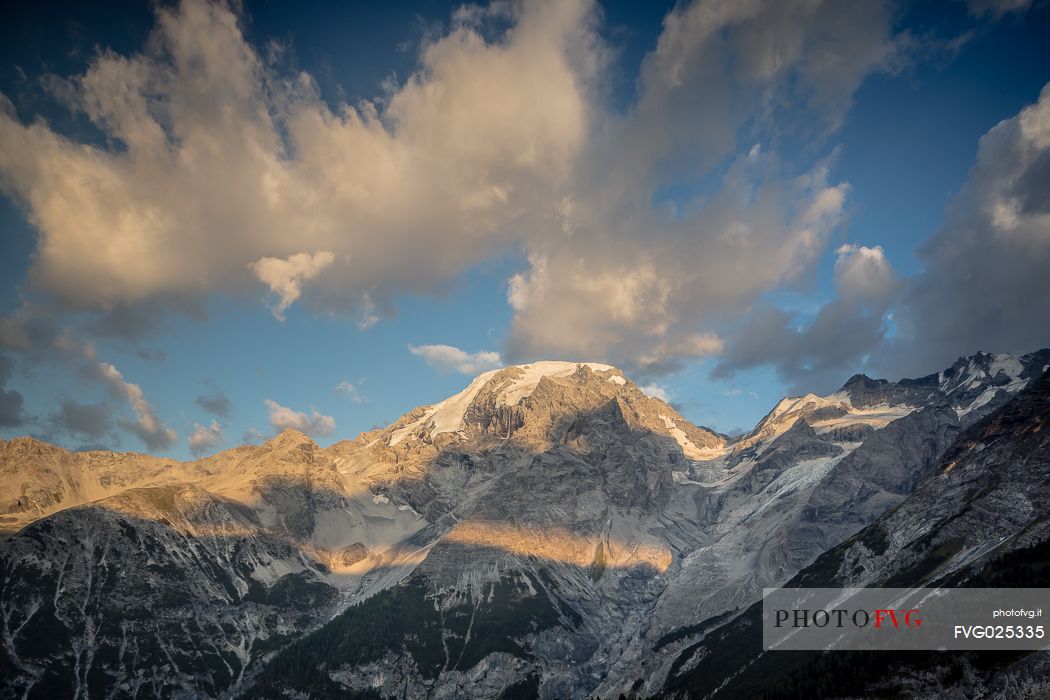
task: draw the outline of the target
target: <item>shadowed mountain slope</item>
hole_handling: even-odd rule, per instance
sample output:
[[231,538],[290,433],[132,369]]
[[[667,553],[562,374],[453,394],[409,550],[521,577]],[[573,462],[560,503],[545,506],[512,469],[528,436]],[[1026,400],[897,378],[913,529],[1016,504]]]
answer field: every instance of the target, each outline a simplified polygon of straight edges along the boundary
[[[966,436],[1046,368],[1050,351],[1019,357],[976,355],[930,377],[893,383],[856,376],[833,395],[783,399],[750,434],[736,441],[690,423],[665,402],[647,396],[616,368],[592,363],[544,362],[486,372],[450,399],[411,411],[392,425],[322,449],[301,433],[289,430],[262,445],[239,447],[188,464],[134,454],[72,453],[26,438],[0,443],[0,514],[8,530],[0,546],[4,591],[3,697],[81,688],[122,698],[149,687],[162,693],[337,696],[352,692],[387,697],[490,697],[520,693],[564,697],[658,692],[681,681],[704,634],[755,602],[764,586],[782,584],[821,555],[901,503],[936,473],[961,430]],[[150,616],[120,618],[122,609],[152,611]],[[55,630],[42,640],[30,633],[37,628]]]

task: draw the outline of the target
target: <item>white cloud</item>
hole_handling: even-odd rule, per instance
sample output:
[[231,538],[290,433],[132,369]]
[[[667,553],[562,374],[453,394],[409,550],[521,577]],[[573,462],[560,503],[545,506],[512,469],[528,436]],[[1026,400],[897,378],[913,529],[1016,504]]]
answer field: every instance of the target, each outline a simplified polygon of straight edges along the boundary
[[1037,102],[993,127],[980,140],[976,162],[964,187],[949,204],[945,223],[937,233],[919,247],[918,257],[925,269],[909,281],[903,301],[894,316],[898,332],[878,361],[883,372],[914,377],[945,366],[959,356],[979,351],[1026,353],[1050,343],[1050,198],[1050,83],[1044,86]]
[[507,352],[512,363],[540,356],[575,357],[606,361],[645,373],[657,373],[677,368],[685,360],[721,354],[725,341],[717,332],[701,330],[718,319],[742,313],[762,293],[797,280],[821,252],[830,233],[841,224],[847,186],[826,184],[826,172],[821,168],[790,184],[766,178],[768,163],[752,164],[740,159],[730,169],[723,188],[691,215],[669,219],[651,211],[637,212],[619,221],[601,219],[601,226],[581,226],[570,240],[530,258],[530,270],[510,279],[507,299],[516,311]]
[[656,384],[647,384],[638,388],[647,396],[658,399],[669,403],[671,400],[670,390],[664,386]]
[[421,357],[431,366],[442,372],[455,372],[468,375],[474,375],[487,370],[499,368],[503,364],[499,353],[488,351],[481,351],[474,353],[468,353],[458,348],[449,345],[431,344],[432,345],[409,346],[410,352],[414,355]]
[[301,296],[303,282],[313,279],[334,262],[335,258],[334,254],[328,251],[318,251],[312,254],[298,253],[290,256],[286,259],[264,257],[250,264],[250,268],[257,278],[264,283],[278,299],[272,308],[272,312],[277,319],[283,321],[285,312],[289,306]]
[[[593,27],[595,4],[585,0],[494,5],[512,27],[494,41],[482,37],[481,18],[461,13],[449,32],[423,44],[418,70],[379,99],[330,109],[307,72],[292,72],[261,57],[244,39],[238,18],[225,2],[185,0],[176,6],[157,6],[157,25],[142,54],[98,53],[84,74],[67,80],[62,95],[105,134],[105,145],[82,143],[58,133],[42,120],[22,124],[10,102],[0,96],[0,186],[23,203],[40,235],[30,277],[33,289],[77,308],[103,309],[158,300],[179,305],[216,291],[249,294],[257,274],[277,294],[277,314],[303,292],[301,282],[322,267],[329,268],[310,285],[313,304],[371,323],[403,292],[428,293],[512,241],[507,225],[558,196],[585,139],[599,51]],[[299,257],[303,251],[324,251],[324,259]]]
[[[727,346],[719,327],[747,312],[763,294],[798,281],[824,250],[831,234],[843,221],[849,185],[830,181],[828,162],[799,173],[778,156],[784,139],[818,145],[835,130],[865,75],[892,66],[898,48],[890,33],[891,8],[878,2],[849,7],[830,2],[682,2],[667,16],[656,49],[645,58],[638,85],[639,99],[622,119],[606,117],[594,133],[566,199],[572,207],[555,207],[559,235],[528,240],[529,269],[508,279],[507,298],[515,313],[506,355],[512,363],[542,356],[577,357],[607,361],[647,375],[673,370],[692,359],[721,354]],[[660,205],[664,187],[685,182],[697,189],[694,196]],[[713,185],[695,185],[718,169]]]
[[210,425],[206,426],[196,423],[194,425],[194,429],[188,438],[188,442],[190,450],[194,455],[199,457],[214,450],[225,442],[221,426],[217,421],[212,421]]
[[[300,297],[313,308],[345,314],[365,328],[391,312],[399,295],[437,293],[476,263],[507,251],[524,250],[530,267],[508,281],[508,300],[515,313],[505,356],[514,361],[553,356],[603,360],[655,374],[725,350],[719,327],[745,313],[760,295],[797,280],[821,253],[844,212],[847,185],[829,181],[826,164],[802,172],[777,158],[784,141],[820,147],[838,125],[861,79],[893,62],[892,13],[886,4],[766,0],[681,3],[666,17],[657,46],[643,61],[636,101],[624,110],[606,103],[610,51],[597,34],[601,10],[593,0],[543,0],[472,6],[456,11],[449,31],[423,43],[416,72],[375,100],[329,108],[312,77],[265,60],[244,40],[237,15],[221,2],[186,0],[176,7],[158,6],[155,32],[140,55],[100,52],[83,75],[66,80],[64,95],[104,133],[106,145],[81,143],[38,120],[25,125],[6,100],[0,108],[0,186],[23,203],[39,235],[29,280],[33,291],[69,307],[108,311],[147,303],[190,309],[210,293],[251,294],[260,279],[274,293],[277,318]],[[715,180],[686,201],[662,202],[660,195],[676,178],[688,185]],[[443,364],[475,370],[498,361],[490,353]],[[507,31],[485,35],[492,18]]]
[[111,364],[104,362],[98,362],[98,370],[104,381],[128,400],[136,416],[136,421],[120,421],[123,426],[133,431],[147,446],[151,451],[167,449],[177,441],[177,434],[174,430],[164,427],[157,417],[151,404],[147,401],[141,388],[138,384],[127,382],[119,370]]
[[338,391],[348,396],[354,402],[359,404],[367,402],[367,397],[362,394],[360,388],[362,381],[358,381],[356,384],[347,380],[343,380],[334,388]]
[[881,246],[868,247],[848,244],[839,247],[836,251],[837,258],[834,270],[835,281],[839,297],[848,302],[865,303],[872,303],[885,307],[898,288],[898,280]]
[[715,369],[714,376],[727,376],[739,369],[769,364],[796,390],[817,391],[832,390],[851,372],[866,370],[881,376],[921,376],[945,367],[957,357],[980,351],[1024,353],[1050,344],[1050,211],[1046,194],[1050,189],[1050,86],[1045,85],[1037,102],[996,125],[981,138],[976,162],[965,185],[949,204],[945,224],[917,250],[924,269],[910,278],[898,278],[880,246],[843,245],[838,249],[834,275],[837,296],[821,307],[814,321],[795,330],[790,312],[760,306],[734,333],[727,350]]
[[834,273],[837,296],[820,307],[812,321],[796,328],[791,313],[771,307],[758,307],[737,330],[726,352],[712,371],[715,377],[727,377],[739,370],[764,365],[773,365],[781,379],[791,384],[791,391],[830,391],[840,386],[844,377],[862,368],[866,357],[882,343],[888,331],[889,310],[899,296],[902,285],[880,246],[869,247],[848,244],[838,247]]
[[267,406],[269,413],[269,421],[276,433],[289,429],[295,429],[312,436],[329,436],[334,432],[336,425],[333,417],[324,415],[312,408],[311,413],[299,412],[281,405],[270,399],[266,399],[263,403]]

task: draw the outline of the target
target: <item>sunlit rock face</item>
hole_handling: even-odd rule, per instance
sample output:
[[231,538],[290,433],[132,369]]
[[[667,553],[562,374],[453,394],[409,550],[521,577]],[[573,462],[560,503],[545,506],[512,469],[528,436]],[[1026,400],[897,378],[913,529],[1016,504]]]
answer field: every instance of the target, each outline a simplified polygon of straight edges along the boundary
[[[1021,357],[978,355],[930,377],[893,383],[856,376],[835,394],[784,399],[747,435],[735,441],[689,422],[665,402],[647,396],[617,368],[593,363],[541,362],[482,373],[460,394],[408,413],[392,425],[322,449],[301,432],[287,431],[262,445],[240,447],[188,464],[134,454],[72,453],[27,438],[0,443],[0,516],[7,533],[0,552],[4,578],[4,679],[16,696],[45,680],[69,691],[89,683],[117,696],[134,694],[146,675],[165,693],[288,697],[288,693],[338,696],[352,691],[411,697],[492,697],[501,693],[566,697],[658,692],[679,652],[702,634],[703,624],[749,606],[765,586],[779,584],[900,502],[928,475],[962,429],[1001,406],[1043,371],[1050,352]],[[149,616],[116,619],[122,607],[150,612],[160,623],[149,633]],[[56,630],[45,642],[29,634],[40,623]]]
[[4,542],[0,562],[4,586],[0,609],[5,624],[4,687],[36,697],[87,697],[103,689],[116,696],[218,695],[238,683],[263,656],[332,614],[338,593],[326,580],[326,570],[289,542],[265,530],[251,508],[216,496],[191,485],[134,488],[94,503],[65,510],[30,524]]

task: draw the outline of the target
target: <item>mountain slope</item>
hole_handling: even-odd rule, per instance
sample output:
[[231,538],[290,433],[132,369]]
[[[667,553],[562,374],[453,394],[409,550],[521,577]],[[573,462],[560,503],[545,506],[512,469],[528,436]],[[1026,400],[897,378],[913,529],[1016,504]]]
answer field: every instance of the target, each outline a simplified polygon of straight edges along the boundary
[[11,697],[83,697],[105,694],[158,696],[183,693],[216,695],[242,677],[248,667],[288,638],[318,624],[338,595],[324,580],[325,569],[304,558],[294,546],[263,531],[252,510],[190,486],[135,488],[93,504],[66,510],[32,524],[4,542],[0,562],[4,695]]
[[[639,446],[661,442],[660,423],[649,418],[591,368],[562,377],[538,380],[528,400],[510,405],[498,393],[507,386],[496,372],[467,390],[472,398],[421,411],[368,439],[372,450],[398,450],[407,471],[418,465],[409,496],[427,493],[433,502],[448,503],[448,517],[431,532],[449,526],[403,587],[413,591],[414,609],[429,604],[445,612],[429,649],[406,650],[393,640],[377,658],[357,661],[334,654],[293,681],[274,676],[253,691],[278,693],[304,687],[373,688],[382,695],[411,696],[465,686],[454,658],[445,655],[465,638],[455,624],[458,601],[494,600],[509,610],[529,610],[537,600],[551,600],[550,627],[506,626],[484,638],[476,628],[465,644],[511,643],[516,653],[498,650],[472,670],[480,697],[534,682],[546,693],[569,696],[657,690],[677,647],[696,636],[681,620],[701,621],[749,604],[765,586],[780,582],[901,500],[951,443],[959,429],[959,412],[937,383],[917,391],[907,383],[870,382],[876,389],[848,384],[835,399],[814,397],[782,403],[752,434],[734,445],[712,440],[686,458],[685,449],[668,460]],[[274,662],[279,666],[314,657],[321,645],[309,639]],[[442,659],[431,678],[422,673],[420,658]],[[355,628],[353,609],[328,629]],[[526,600],[510,592],[506,602],[492,596],[518,589],[531,591]],[[453,403],[463,420],[438,414]],[[617,552],[634,550],[647,556],[623,559]],[[472,618],[480,622],[485,611],[474,605]],[[1022,366],[1023,371],[1041,359],[1033,355]],[[531,616],[504,612],[522,622]],[[433,428],[451,424],[457,432]]]
[[[665,403],[645,396],[617,370],[553,362],[538,368],[504,370],[463,403],[456,431],[434,432],[433,415],[412,424],[431,409],[418,410],[384,432],[321,450],[300,432],[288,431],[262,446],[237,448],[191,464],[158,461],[143,456],[117,455],[102,469],[92,469],[102,455],[79,455],[24,439],[8,445],[6,494],[11,523],[72,504],[8,536],[0,558],[8,585],[7,657],[13,689],[47,688],[52,675],[68,690],[86,686],[88,672],[97,688],[119,689],[121,674],[164,653],[175,658],[153,675],[157,688],[214,693],[238,683],[247,668],[271,648],[263,642],[308,630],[329,607],[294,608],[300,624],[271,626],[272,613],[255,609],[285,587],[316,589],[326,601],[338,590],[347,603],[364,598],[405,578],[425,558],[428,578],[449,582],[464,575],[505,592],[530,579],[458,565],[460,549],[487,550],[491,562],[552,557],[571,567],[590,562],[600,546],[602,566],[657,569],[671,555],[630,516],[609,518],[610,502],[623,509],[666,499],[671,466],[697,445],[721,445],[725,438],[692,426]],[[221,625],[226,613],[245,621],[227,645],[240,650],[237,664],[209,664],[189,651],[207,642],[206,635],[158,627],[150,656],[120,657],[129,647],[114,640],[138,639],[134,625],[113,630],[117,608],[95,609],[82,603],[106,580],[105,597],[123,604],[143,594],[142,586],[157,579],[149,567],[170,573],[178,591],[159,586],[141,602],[160,617],[184,615],[188,605],[201,612],[194,617]],[[571,481],[591,475],[594,488],[571,506],[554,495],[558,482],[551,469],[560,471],[563,493],[576,492]],[[43,623],[62,630],[44,650],[33,647],[25,632]],[[113,576],[114,567],[143,572],[141,580]],[[38,604],[41,580],[53,599],[53,609]],[[226,513],[218,522],[199,521],[203,513]],[[39,491],[53,494],[31,502],[22,495]],[[467,596],[450,583],[451,599]],[[522,479],[532,480],[536,486],[521,492]],[[182,505],[196,502],[190,518]],[[546,490],[551,500],[534,497]]]
[[[1047,556],[1050,549],[1050,375],[1046,374],[1015,398],[967,429],[905,500],[848,540],[826,552],[787,583],[791,587],[1045,586],[1050,584]],[[851,697],[874,693],[923,697],[1044,697],[1050,686],[1044,680],[1050,661],[1046,653],[985,655],[964,654],[881,654],[837,653],[828,657],[806,652],[761,652],[760,602],[731,622],[708,632],[706,638],[681,652],[665,689],[673,694],[735,698],[766,694],[770,697]],[[817,688],[832,672],[840,681],[835,688]],[[861,676],[852,671],[863,666],[867,672]]]
[[[1050,351],[1019,357],[976,355],[923,379],[889,382],[856,376],[833,395],[784,399],[747,435],[736,441],[695,425],[606,364],[545,362],[487,372],[447,401],[413,410],[392,425],[322,449],[301,433],[289,430],[262,445],[239,447],[189,464],[129,454],[74,454],[26,438],[0,444],[0,505],[9,531],[0,550],[5,596],[3,621],[5,694],[15,696],[36,688],[95,689],[120,696],[134,694],[134,679],[148,675],[163,693],[338,696],[347,692],[406,697],[489,697],[518,693],[565,697],[658,692],[668,677],[675,683],[699,638],[757,599],[764,586],[779,584],[902,501],[934,471],[958,434],[1004,404],[1050,362]],[[119,621],[118,605],[138,610],[139,601],[156,615]],[[43,643],[28,634],[40,624],[57,632]]]
[[636,635],[597,691],[610,695],[630,690],[646,693],[659,691],[679,652],[722,618],[760,598],[763,587],[781,585],[797,571],[904,499],[924,476],[929,474],[961,429],[1000,406],[1045,369],[1050,360],[1050,351],[1045,350],[1018,358],[980,354],[957,361],[949,370],[920,379],[891,382],[856,375],[830,397],[810,395],[782,400],[756,427],[717,456],[691,464],[688,475],[681,478],[680,519],[700,519],[704,540],[673,565],[666,591],[655,604],[646,633]]

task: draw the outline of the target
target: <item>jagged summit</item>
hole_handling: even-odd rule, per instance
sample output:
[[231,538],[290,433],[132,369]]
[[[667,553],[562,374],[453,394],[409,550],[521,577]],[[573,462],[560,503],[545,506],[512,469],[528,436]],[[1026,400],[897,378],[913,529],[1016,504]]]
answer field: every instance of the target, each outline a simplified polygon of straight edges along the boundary
[[757,444],[770,441],[791,428],[797,420],[803,419],[818,432],[848,434],[857,439],[873,428],[879,428],[925,407],[938,404],[947,404],[965,424],[969,425],[1002,405],[1050,366],[1050,350],[1042,350],[1019,357],[980,352],[968,357],[962,357],[945,370],[918,378],[893,381],[873,378],[861,373],[853,375],[835,392],[826,396],[811,394],[781,399],[756,427],[733,445],[734,452],[743,457]]
[[387,430],[381,439],[392,448],[411,438],[427,442],[488,437],[509,438],[513,434],[534,444],[562,433],[580,416],[604,411],[607,406],[615,405],[627,428],[644,430],[673,438],[688,458],[699,457],[703,449],[720,447],[726,443],[726,437],[691,424],[666,402],[646,395],[617,368],[606,364],[585,362],[544,361],[492,370],[478,375],[463,391],[437,404],[416,409],[404,416]]
[[278,434],[262,443],[261,448],[273,452],[278,452],[292,450],[311,450],[318,449],[317,443],[308,435],[302,431],[294,428],[287,428]]
[[[937,473],[937,460],[958,434],[1004,404],[1050,362],[1047,352],[1017,358],[980,354],[920,380],[887,381],[857,374],[835,393],[780,400],[753,432],[734,442],[689,422],[667,403],[646,394],[619,369],[600,363],[543,361],[484,372],[453,397],[412,410],[392,425],[322,448],[301,430],[288,429],[260,444],[239,446],[190,463],[131,453],[74,453],[27,438],[0,442],[0,529],[9,549],[0,558],[11,574],[6,594],[17,630],[44,623],[54,630],[100,629],[91,644],[106,686],[123,681],[123,669],[165,659],[205,653],[215,640],[235,651],[216,673],[202,660],[193,679],[180,670],[160,672],[163,682],[188,694],[269,696],[242,687],[285,635],[297,636],[324,622],[319,639],[367,639],[375,657],[346,656],[344,647],[323,643],[303,667],[342,694],[381,686],[383,696],[423,697],[413,688],[473,688],[473,697],[491,697],[533,678],[548,696],[657,694],[683,646],[695,642],[697,624],[751,604],[762,587],[781,584],[810,561],[902,501],[922,477]],[[8,647],[26,670],[18,683],[33,686],[32,668],[57,668],[77,679],[80,647],[59,636],[44,646],[15,633]],[[280,696],[319,686],[278,674]],[[112,601],[113,610],[96,619],[84,600]],[[389,637],[372,621],[394,619],[400,628]],[[140,575],[113,579],[113,563]],[[156,617],[172,620],[158,632]],[[580,658],[563,663],[568,648]],[[186,629],[187,615],[202,623]]]
[[611,366],[594,363],[578,363],[559,361],[542,361],[530,364],[518,365],[488,371],[479,375],[462,391],[451,397],[429,407],[423,407],[423,412],[414,421],[394,432],[390,439],[390,444],[397,444],[420,425],[432,424],[429,435],[457,432],[463,428],[466,415],[483,391],[499,406],[513,406],[532,393],[545,378],[552,379],[570,377],[583,370],[609,374],[610,381],[621,386],[626,383],[623,373]]
[[265,442],[263,445],[272,446],[287,444],[314,443],[313,439],[303,431],[295,428],[287,428]]
[[446,407],[450,408],[471,400],[485,387],[490,386],[496,387],[501,401],[505,405],[513,405],[532,393],[543,379],[568,378],[582,371],[598,373],[615,384],[624,385],[627,381],[622,371],[612,366],[598,363],[558,361],[540,361],[534,363],[509,366],[481,373],[461,392],[437,404],[432,408]]
[[863,373],[858,373],[849,378],[842,386],[842,391],[852,387],[859,386],[869,387],[882,385],[888,383],[889,380],[872,378]]

